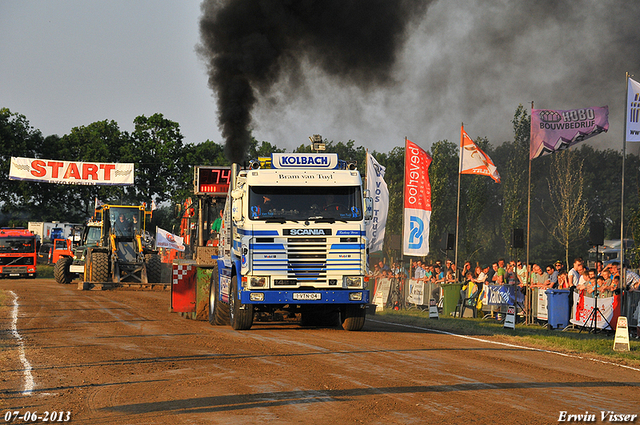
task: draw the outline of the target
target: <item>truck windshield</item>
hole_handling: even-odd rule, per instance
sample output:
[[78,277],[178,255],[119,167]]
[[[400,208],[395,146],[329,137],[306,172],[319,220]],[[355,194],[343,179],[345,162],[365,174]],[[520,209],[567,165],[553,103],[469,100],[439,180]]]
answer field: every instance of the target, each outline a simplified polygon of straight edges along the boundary
[[252,186],[249,191],[249,202],[248,211],[250,220],[262,220],[277,219],[298,221],[315,220],[332,220],[355,221],[362,220],[362,201],[361,188],[357,186],[305,187],[292,186]]
[[35,244],[33,238],[0,238],[0,253],[35,253]]

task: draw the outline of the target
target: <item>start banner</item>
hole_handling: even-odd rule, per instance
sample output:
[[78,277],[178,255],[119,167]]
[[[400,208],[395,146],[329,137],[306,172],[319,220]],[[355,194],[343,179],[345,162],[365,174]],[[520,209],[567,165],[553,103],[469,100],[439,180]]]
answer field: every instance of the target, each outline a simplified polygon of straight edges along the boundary
[[15,157],[11,157],[9,180],[23,180],[50,183],[92,185],[134,185],[134,163],[112,163],[90,162],[64,161]]

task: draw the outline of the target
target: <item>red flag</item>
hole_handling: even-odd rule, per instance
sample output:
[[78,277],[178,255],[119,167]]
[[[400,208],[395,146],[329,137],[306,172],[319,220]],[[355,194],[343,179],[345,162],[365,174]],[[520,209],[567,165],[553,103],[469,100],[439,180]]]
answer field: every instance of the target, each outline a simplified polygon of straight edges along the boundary
[[428,153],[411,141],[406,140],[405,147],[405,176],[404,199],[404,231],[403,251],[405,255],[424,256],[429,253],[429,228],[431,212],[431,188],[429,180],[428,171],[432,159]]

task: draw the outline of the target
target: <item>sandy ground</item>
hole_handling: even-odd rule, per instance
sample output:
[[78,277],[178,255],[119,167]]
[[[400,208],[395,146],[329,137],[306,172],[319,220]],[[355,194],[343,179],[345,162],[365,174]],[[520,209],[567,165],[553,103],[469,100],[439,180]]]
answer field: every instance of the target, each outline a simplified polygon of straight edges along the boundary
[[[311,424],[365,423],[370,424],[476,423],[493,424],[510,422],[536,424],[557,423],[561,415],[594,414],[596,423],[603,422],[601,411],[640,415],[640,370],[610,364],[431,332],[424,329],[388,324],[373,316],[361,332],[347,332],[337,328],[303,328],[295,323],[258,323],[249,331],[237,332],[228,327],[213,327],[207,322],[187,320],[170,311],[169,291],[79,291],[75,285],[57,285],[53,280],[0,280],[0,420],[7,411],[32,412],[68,412],[72,423],[93,424],[245,424],[269,422]],[[16,332],[12,331],[12,314],[17,313]]]

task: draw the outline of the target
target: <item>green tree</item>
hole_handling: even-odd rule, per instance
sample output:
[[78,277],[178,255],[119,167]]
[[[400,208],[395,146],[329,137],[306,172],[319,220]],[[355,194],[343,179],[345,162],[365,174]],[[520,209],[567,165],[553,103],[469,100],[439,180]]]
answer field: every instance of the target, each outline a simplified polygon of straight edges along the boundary
[[[64,135],[59,141],[55,151],[49,151],[50,158],[71,161],[102,162],[128,162],[123,160],[123,155],[132,143],[127,132],[122,132],[115,121],[104,120],[92,123],[86,126],[74,127],[68,135]],[[113,186],[89,185],[67,186],[50,184],[52,191],[60,191],[64,192],[62,205],[67,208],[74,217],[85,218],[92,215],[96,197],[103,202],[118,203],[123,202],[124,191],[123,187]]]
[[145,202],[149,203],[153,200],[157,203],[171,199],[171,194],[182,180],[183,174],[191,172],[192,168],[180,160],[182,154],[183,138],[178,123],[167,119],[159,112],[147,118],[144,114],[134,119],[134,130],[131,136],[133,142],[123,154],[123,162],[133,162],[136,168],[135,179],[135,184],[127,193],[127,201],[137,203]]
[[508,246],[512,229],[517,228],[526,228],[527,214],[528,180],[528,160],[530,133],[530,117],[522,105],[518,105],[512,121],[514,130],[514,142],[504,142],[496,151],[497,164],[502,164],[498,168],[501,175],[501,182],[502,216],[501,224],[502,242],[498,252],[505,252],[505,247]]
[[429,169],[429,178],[431,186],[431,201],[432,211],[430,225],[430,257],[435,259],[440,258],[442,249],[448,233],[454,233],[456,224],[457,178],[459,164],[458,155],[458,145],[443,139],[433,144],[431,150],[432,162]]
[[549,175],[547,179],[550,197],[550,233],[553,237],[562,247],[565,253],[565,264],[569,264],[569,249],[572,241],[582,238],[585,234],[590,214],[585,197],[585,190],[583,168],[584,160],[578,152],[567,150],[561,153],[554,153]]
[[[493,229],[485,213],[494,202],[497,184],[490,177],[475,175],[460,175],[460,206],[459,253],[458,257],[459,261],[469,261],[473,264],[485,261],[486,254],[494,255],[493,248]],[[475,142],[485,153],[491,157],[493,153],[487,138],[477,138]]]

